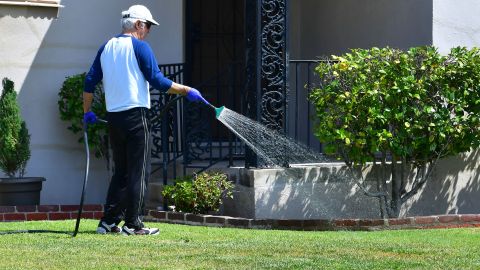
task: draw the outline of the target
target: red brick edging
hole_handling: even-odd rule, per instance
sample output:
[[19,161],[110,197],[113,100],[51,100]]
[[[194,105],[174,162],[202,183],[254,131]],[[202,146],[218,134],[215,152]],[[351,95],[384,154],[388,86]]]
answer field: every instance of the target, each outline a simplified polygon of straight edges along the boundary
[[[207,215],[150,210],[146,220],[158,222],[192,225],[260,229],[316,230],[320,231],[333,230],[373,230],[406,229],[451,228],[474,227],[480,227],[480,214],[462,214],[412,217],[392,219],[328,219],[306,220],[251,219],[223,216]],[[34,205],[32,206],[0,206],[0,222],[5,221],[61,220],[70,219],[76,219],[79,207],[78,205]],[[86,205],[83,207],[82,218],[95,219],[100,219],[103,215],[103,205]]]
[[[55,220],[76,219],[78,214],[79,206],[77,205],[33,205],[29,206],[0,206],[0,221],[22,221],[45,220]],[[103,205],[83,205],[82,218],[95,219],[100,219],[103,215]]]
[[242,228],[255,229],[277,229],[300,230],[332,231],[337,230],[381,230],[404,229],[423,229],[446,228],[480,227],[480,214],[464,214],[410,217],[405,218],[383,219],[328,219],[306,220],[286,220],[264,219],[252,219],[222,216],[205,215],[151,210],[149,212],[149,220],[159,222],[193,225]]

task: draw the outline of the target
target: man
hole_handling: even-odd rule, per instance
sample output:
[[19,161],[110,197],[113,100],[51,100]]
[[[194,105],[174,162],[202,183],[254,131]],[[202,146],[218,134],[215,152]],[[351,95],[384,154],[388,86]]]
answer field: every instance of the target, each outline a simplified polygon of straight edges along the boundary
[[[150,154],[151,144],[149,120],[147,116],[150,103],[149,84],[161,91],[165,91],[170,94],[181,94],[191,101],[200,101],[209,104],[201,95],[198,90],[171,81],[163,76],[158,67],[157,62],[150,46],[144,40],[149,33],[151,25],[158,25],[147,8],[141,5],[135,5],[122,12],[122,33],[111,39],[101,46],[91,67],[86,77],[83,98],[84,119],[85,123],[95,123],[97,119],[94,113],[90,111],[93,98],[93,92],[96,84],[103,80],[103,86],[105,93],[108,125],[115,166],[107,195],[104,215],[97,228],[97,233],[122,233],[126,235],[154,235],[159,233],[158,228],[146,228],[142,222],[148,181],[150,173]],[[123,217],[125,222],[122,228],[118,227]]]

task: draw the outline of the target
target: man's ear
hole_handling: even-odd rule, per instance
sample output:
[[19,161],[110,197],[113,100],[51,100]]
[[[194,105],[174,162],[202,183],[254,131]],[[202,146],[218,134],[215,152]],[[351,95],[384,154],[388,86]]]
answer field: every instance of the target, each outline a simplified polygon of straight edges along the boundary
[[139,22],[141,21],[136,21],[135,24],[135,28],[138,29],[142,29],[143,27],[143,23]]

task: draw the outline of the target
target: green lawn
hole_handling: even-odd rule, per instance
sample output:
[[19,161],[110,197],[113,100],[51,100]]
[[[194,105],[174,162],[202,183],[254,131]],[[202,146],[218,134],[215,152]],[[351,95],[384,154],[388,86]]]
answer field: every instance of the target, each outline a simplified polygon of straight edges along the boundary
[[[149,226],[158,226],[161,230],[161,234],[156,236],[144,236],[98,235],[94,233],[98,221],[90,220],[82,220],[81,231],[76,238],[63,234],[42,233],[36,234],[18,234],[0,235],[0,269],[136,269],[288,269],[460,269],[480,269],[480,229],[414,230],[370,232],[316,232],[236,229],[148,223]],[[0,223],[0,231],[19,229],[44,229],[66,231],[71,231],[74,226],[75,220],[54,222]]]

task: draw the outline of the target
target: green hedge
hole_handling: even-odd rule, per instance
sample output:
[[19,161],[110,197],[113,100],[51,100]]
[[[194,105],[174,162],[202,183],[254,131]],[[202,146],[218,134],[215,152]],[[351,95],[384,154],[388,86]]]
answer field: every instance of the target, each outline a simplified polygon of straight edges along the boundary
[[[479,146],[480,139],[480,52],[478,48],[469,49],[460,47],[452,49],[448,55],[441,55],[435,47],[414,47],[407,51],[388,48],[356,49],[341,56],[334,56],[335,63],[323,62],[318,65],[315,70],[320,79],[319,85],[313,89],[309,97],[314,105],[318,120],[315,127],[315,134],[321,142],[326,143],[326,152],[338,154],[351,166],[362,165],[370,161],[380,161],[385,162],[387,157],[404,165],[413,165],[417,170],[426,172],[419,179],[430,176],[428,168],[440,158],[464,152]],[[393,196],[394,211],[399,207],[398,202],[402,203],[412,196],[418,189],[412,188],[412,194],[405,190],[406,175],[391,192],[381,192],[385,196]],[[395,167],[390,176],[395,177]],[[425,181],[419,180],[422,186]]]
[[25,121],[22,120],[19,106],[17,100],[17,94],[14,89],[14,82],[5,77],[2,82],[3,89],[0,98],[0,169],[6,173],[10,177],[23,177],[27,163],[30,157],[30,136]]
[[[84,84],[86,73],[74,75],[66,78],[60,90],[59,95],[58,106],[61,120],[68,122],[68,130],[77,135],[78,135],[78,142],[83,144],[83,94]],[[88,126],[88,132],[89,146],[94,152],[96,157],[104,157],[108,161],[108,132],[107,125],[101,123]],[[92,111],[99,117],[104,119],[106,115],[106,109],[102,86],[99,84],[96,88],[94,94],[94,99],[92,105]]]

